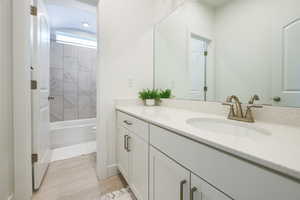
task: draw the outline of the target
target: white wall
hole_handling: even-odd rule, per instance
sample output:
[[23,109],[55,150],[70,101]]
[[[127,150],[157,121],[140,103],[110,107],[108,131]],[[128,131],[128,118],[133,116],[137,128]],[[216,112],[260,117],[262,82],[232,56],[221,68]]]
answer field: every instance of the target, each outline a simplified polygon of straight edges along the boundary
[[187,97],[188,93],[188,61],[187,52],[189,52],[187,44],[188,36],[188,28],[186,25],[186,8],[185,4],[179,8],[160,24],[157,27],[155,31],[155,82],[156,80],[155,87],[158,88],[163,89],[167,88],[172,89],[173,93],[178,98],[182,98]]
[[[115,173],[116,156],[115,145],[116,137],[114,103],[114,99],[137,97],[137,92],[143,88],[151,88],[153,79],[153,25],[165,18],[169,12],[180,5],[181,1],[163,0],[126,0],[119,2],[115,0],[102,0],[98,6],[99,16],[99,29],[98,34],[100,46],[97,75],[98,79],[98,118],[97,122],[98,128],[97,138],[98,150],[98,174],[101,179]],[[222,59],[216,60],[217,94],[220,101],[230,94],[244,95],[243,102],[255,93],[264,94],[263,99],[270,95],[271,87],[265,82],[265,77],[270,77],[270,67],[271,59],[270,52],[271,40],[269,39],[271,27],[270,21],[271,13],[276,13],[271,8],[271,0],[247,0],[243,1],[234,1],[217,10],[215,25],[218,26],[216,33],[223,33],[215,36],[216,49],[216,56]],[[210,33],[202,31],[213,29],[205,25],[199,30],[195,30],[201,35]],[[239,72],[246,76],[235,75]],[[254,88],[253,90],[244,88]],[[102,171],[99,169],[107,169]]]
[[116,140],[114,99],[121,98],[136,98],[138,91],[144,88],[152,88],[153,84],[153,27],[155,23],[162,19],[171,10],[178,5],[181,0],[125,0],[121,1],[113,0],[101,0],[98,6],[98,22],[99,26],[98,35],[99,42],[98,71],[98,93],[97,124],[98,128],[97,137],[98,150],[97,163],[97,170],[100,178],[104,178],[115,173],[116,155],[116,148],[115,144]]
[[242,1],[233,1],[226,4],[216,10],[216,62],[217,100],[224,100],[228,95],[235,94],[242,97],[242,102],[247,102],[252,94],[259,94],[263,103],[272,103],[272,97],[281,94],[272,94],[272,88],[278,84],[281,90],[281,79],[272,81],[274,73],[282,74],[281,69],[281,53],[275,54],[273,52],[281,52],[281,46],[274,43],[281,44],[282,41],[280,37],[274,39],[274,35],[281,35],[279,27],[283,28],[283,20],[286,24],[294,19],[290,13],[299,13],[300,2],[297,0],[280,0],[276,1],[270,0],[246,0]]
[[[298,17],[300,1],[296,0],[245,0],[241,1],[233,0],[229,0],[218,7],[212,8],[203,2],[203,0],[187,0],[183,6],[175,11],[165,20],[159,25],[156,40],[156,87],[170,87],[177,98],[188,98],[187,91],[187,84],[188,80],[185,75],[187,72],[186,67],[188,50],[186,46],[188,42],[185,32],[193,32],[200,36],[208,38],[212,40],[209,51],[208,62],[208,101],[224,101],[227,96],[234,94],[241,97],[242,102],[248,102],[249,98],[255,94],[259,95],[261,99],[260,103],[273,103],[272,96],[280,96],[287,102],[281,105],[287,105],[288,99],[295,101],[296,98],[288,97],[284,98],[280,91],[281,87],[282,39],[280,34],[282,27]],[[290,103],[289,106],[294,105],[298,103]]]
[[11,39],[12,31],[12,5],[11,0],[0,0],[0,24],[1,28],[0,35],[0,97],[0,114],[1,118],[0,123],[0,185],[0,199],[6,200],[13,192],[14,173],[13,154],[13,127],[12,120],[13,122],[12,109],[12,47],[12,37]]
[[214,39],[215,9],[198,1],[192,0],[188,0],[166,19],[158,25],[156,29],[155,64],[155,79],[157,88],[170,88],[177,98],[191,98],[190,89],[190,72],[189,72],[191,44],[191,34],[194,34],[203,38],[211,41],[208,48],[209,52],[208,60],[207,73],[209,91],[208,96],[210,100],[215,98],[215,84],[214,54],[215,50],[214,47],[215,43]]
[[217,9],[216,16],[216,33],[217,37],[216,54],[216,69],[217,91],[217,100],[224,100],[228,95],[235,94],[242,97],[242,102],[247,102],[252,94],[259,94],[262,98],[267,99],[270,97],[271,87],[271,34],[272,10],[274,1],[270,0],[247,0],[243,1],[236,1],[230,2],[224,6]]

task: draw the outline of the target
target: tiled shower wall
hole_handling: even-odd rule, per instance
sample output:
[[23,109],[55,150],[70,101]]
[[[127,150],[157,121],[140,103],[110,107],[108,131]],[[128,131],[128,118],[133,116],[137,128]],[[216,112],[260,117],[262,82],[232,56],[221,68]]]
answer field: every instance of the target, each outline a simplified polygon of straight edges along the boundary
[[73,120],[91,118],[96,118],[96,56],[97,50],[89,48],[56,43],[55,41],[51,41],[50,76],[50,95],[56,98],[50,102],[50,118],[51,122]]

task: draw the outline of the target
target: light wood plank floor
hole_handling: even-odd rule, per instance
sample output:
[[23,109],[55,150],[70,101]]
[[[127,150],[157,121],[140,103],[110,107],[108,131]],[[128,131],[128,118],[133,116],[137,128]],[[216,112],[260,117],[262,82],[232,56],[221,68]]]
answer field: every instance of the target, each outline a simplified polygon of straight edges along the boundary
[[98,181],[95,168],[96,164],[95,160],[97,154],[90,154],[65,160],[61,161],[57,161],[50,164],[49,168],[42,185],[39,191],[34,193],[32,200],[98,200],[101,195],[114,191],[119,190],[127,186],[126,182],[124,180],[121,176],[115,176],[103,181]]

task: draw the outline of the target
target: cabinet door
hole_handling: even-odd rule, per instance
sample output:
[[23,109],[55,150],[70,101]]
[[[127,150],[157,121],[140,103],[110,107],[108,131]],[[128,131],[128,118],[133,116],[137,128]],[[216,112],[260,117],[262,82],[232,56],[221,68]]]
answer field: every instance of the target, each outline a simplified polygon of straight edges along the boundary
[[210,185],[197,176],[193,174],[191,176],[191,200],[231,200],[231,198],[227,197],[227,196]]
[[148,152],[149,146],[148,148],[148,143],[145,141],[140,137],[130,132],[129,145],[128,143],[129,151],[129,177],[130,181],[129,184],[132,190],[136,196],[138,200],[148,200]]
[[127,149],[127,139],[129,136],[129,131],[125,128],[121,126],[119,126],[118,129],[118,148],[117,157],[118,167],[123,176],[127,181],[128,183],[129,179],[129,153]]
[[170,159],[165,155],[161,153],[152,147],[150,149],[150,200],[189,200],[190,174],[186,169],[182,167],[174,161]]

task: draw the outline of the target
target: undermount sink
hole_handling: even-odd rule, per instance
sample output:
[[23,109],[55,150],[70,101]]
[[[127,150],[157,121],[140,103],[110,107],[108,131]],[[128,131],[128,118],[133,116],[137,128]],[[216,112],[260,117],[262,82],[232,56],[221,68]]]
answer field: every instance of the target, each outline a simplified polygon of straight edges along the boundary
[[271,135],[271,133],[264,129],[255,127],[253,124],[248,124],[244,122],[233,121],[229,120],[220,119],[208,118],[191,118],[186,121],[186,123],[193,127],[198,129],[201,130],[211,132],[222,134],[240,136],[267,136]]

